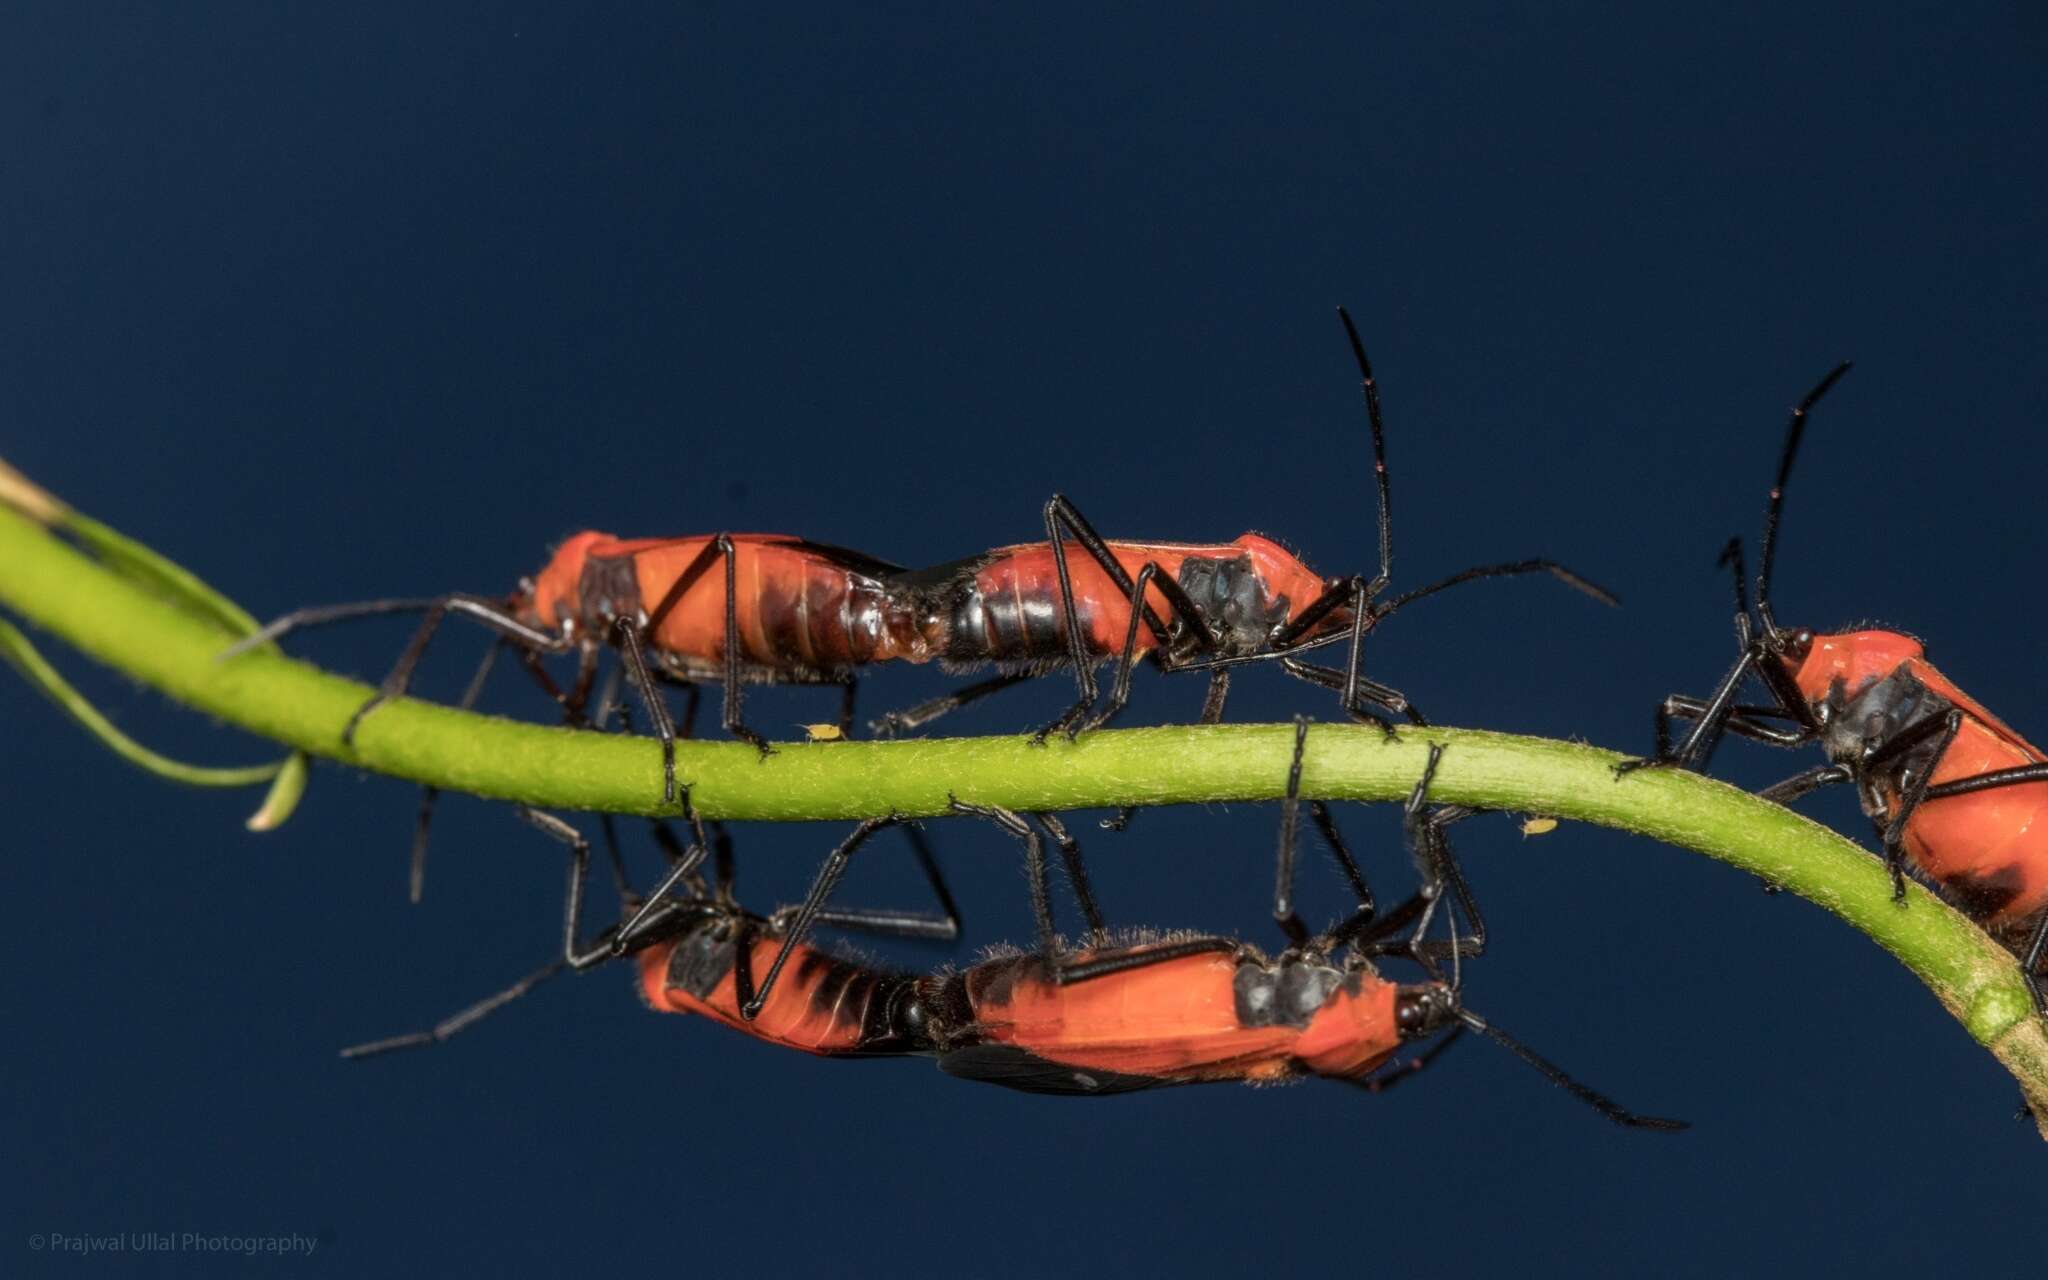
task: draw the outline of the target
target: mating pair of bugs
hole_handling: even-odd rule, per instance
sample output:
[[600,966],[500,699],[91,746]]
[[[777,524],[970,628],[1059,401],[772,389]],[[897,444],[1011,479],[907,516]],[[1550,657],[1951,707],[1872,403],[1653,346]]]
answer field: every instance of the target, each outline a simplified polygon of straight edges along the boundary
[[[586,717],[601,650],[615,648],[663,744],[667,794],[674,796],[674,724],[656,686],[682,683],[692,701],[700,681],[721,683],[727,729],[769,751],[740,715],[743,684],[768,681],[843,685],[841,728],[851,728],[854,674],[870,662],[996,663],[998,675],[875,723],[883,734],[920,726],[953,708],[1029,676],[1065,666],[1076,680],[1078,701],[1039,737],[1103,725],[1123,707],[1136,661],[1210,674],[1203,722],[1220,719],[1232,667],[1248,661],[1278,661],[1290,674],[1339,691],[1345,712],[1391,729],[1392,717],[1426,723],[1406,696],[1360,672],[1362,638],[1405,604],[1468,580],[1542,571],[1607,602],[1613,598],[1581,576],[1547,559],[1479,566],[1390,599],[1391,528],[1382,420],[1371,367],[1348,317],[1343,320],[1363,379],[1379,495],[1379,573],[1325,580],[1275,542],[1251,533],[1220,546],[1107,540],[1063,497],[1045,506],[1047,539],[928,569],[906,570],[857,553],[772,534],[627,541],[591,532],[569,539],[537,577],[503,600],[461,594],[301,611],[267,627],[251,644],[311,623],[412,608],[427,615],[378,697],[401,695],[427,642],[447,612],[467,614],[499,632],[575,722]],[[1818,741],[1830,760],[1764,793],[1785,801],[1832,782],[1854,782],[1900,888],[1909,860],[2021,957],[2036,1002],[2048,920],[2048,835],[2034,819],[2048,803],[2048,759],[1934,670],[1913,638],[1882,630],[1823,635],[1776,625],[1768,588],[1783,494],[1810,410],[1847,369],[1834,369],[1793,411],[1767,511],[1755,604],[1751,606],[1738,545],[1731,543],[1741,657],[1709,698],[1670,697],[1659,709],[1657,757],[1623,764],[1701,768],[1726,732],[1786,747]],[[786,964],[851,851],[841,847],[776,952]],[[612,936],[616,949],[668,914],[658,894]],[[959,1027],[961,1004],[928,992],[912,1002],[939,1025]],[[577,677],[565,691],[545,673],[542,656],[576,653]],[[1306,650],[1349,642],[1341,670],[1304,661]],[[1106,699],[1095,682],[1095,667],[1114,660],[1116,675]],[[1738,700],[1750,678],[1762,682],[1768,703]],[[1696,722],[1675,750],[1668,741],[1674,718]],[[1298,951],[1316,942],[1293,920],[1288,935]],[[1057,825],[1048,827],[1075,868],[1079,859]],[[1275,915],[1291,921],[1284,876]],[[1033,896],[1043,902],[1042,856]],[[1051,926],[1040,911],[1042,949]]]
[[[1637,1114],[1578,1081],[1465,1006],[1461,996],[1463,963],[1485,951],[1485,925],[1445,833],[1475,809],[1428,802],[1441,748],[1434,748],[1403,810],[1409,848],[1423,881],[1420,890],[1383,913],[1324,803],[1309,801],[1311,816],[1359,903],[1348,917],[1314,937],[1288,930],[1292,945],[1272,959],[1234,938],[1177,934],[1115,940],[1094,917],[1088,944],[1068,951],[1052,936],[1043,893],[1034,896],[1043,938],[1037,953],[1000,952],[968,968],[914,976],[815,949],[806,939],[817,924],[902,936],[950,938],[958,931],[953,902],[921,843],[918,847],[945,915],[829,908],[825,902],[854,850],[896,818],[866,821],[830,855],[804,905],[763,918],[734,901],[730,843],[698,826],[688,847],[657,825],[672,860],[652,894],[633,892],[607,828],[607,843],[629,915],[588,943],[578,937],[592,848],[572,826],[528,809],[521,814],[571,849],[562,955],[553,963],[428,1030],[345,1049],[355,1058],[442,1042],[564,969],[579,972],[631,956],[644,1002],[657,1011],[707,1016],[763,1042],[827,1057],[930,1056],[949,1075],[1036,1093],[1095,1095],[1207,1082],[1271,1083],[1313,1075],[1379,1093],[1420,1070],[1467,1030],[1489,1038],[1612,1121],[1633,1128],[1676,1131],[1684,1122]],[[1278,873],[1283,899],[1291,894],[1308,721],[1299,720],[1281,814]],[[1045,865],[1039,836],[1022,816],[1000,807],[954,804],[956,812],[989,818],[1018,838],[1036,875]],[[1427,980],[1402,984],[1383,975],[1376,963],[1390,956],[1416,962]],[[1406,1061],[1393,1061],[1405,1046],[1434,1037],[1437,1043]],[[1448,938],[1429,937],[1439,911],[1450,921]],[[715,853],[711,882],[701,872]]]

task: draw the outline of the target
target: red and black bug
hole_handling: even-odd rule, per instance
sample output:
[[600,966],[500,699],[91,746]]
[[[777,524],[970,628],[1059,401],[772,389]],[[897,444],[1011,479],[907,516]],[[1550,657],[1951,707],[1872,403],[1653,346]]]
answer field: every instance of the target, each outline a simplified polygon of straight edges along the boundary
[[[1850,366],[1845,362],[1827,375],[1793,410],[1766,512],[1753,611],[1749,603],[1739,541],[1732,541],[1722,555],[1735,574],[1739,659],[1708,698],[1669,696],[1657,710],[1657,756],[1620,765],[1619,773],[1654,764],[1704,769],[1724,732],[1786,748],[1816,742],[1830,760],[1762,791],[1764,797],[1786,803],[1830,783],[1854,783],[1863,812],[1873,821],[1901,900],[1907,860],[1926,873],[1957,905],[2019,955],[2029,990],[2044,1016],[2048,1009],[2040,979],[2048,936],[2048,757],[1929,664],[1921,641],[1896,631],[1862,630],[1831,634],[1778,626],[1771,610],[1770,584],[1783,497],[1809,412]],[[1771,698],[1764,704],[1739,703],[1737,694],[1753,675]],[[1696,722],[1674,750],[1670,741],[1674,717]]]
[[[959,668],[994,661],[1002,672],[992,679],[873,722],[881,734],[914,727],[1017,680],[1064,665],[1076,680],[1077,701],[1038,737],[1064,731],[1069,735],[1105,724],[1126,705],[1134,664],[1145,659],[1163,671],[1203,670],[1212,677],[1201,723],[1220,720],[1232,666],[1277,660],[1289,674],[1340,692],[1346,714],[1392,729],[1384,713],[1427,724],[1405,694],[1361,674],[1361,639],[1387,617],[1408,604],[1465,582],[1543,572],[1611,606],[1614,595],[1563,565],[1543,558],[1476,566],[1382,602],[1379,598],[1391,583],[1392,537],[1389,475],[1377,381],[1355,326],[1344,308],[1338,309],[1360,377],[1373,447],[1379,558],[1378,574],[1324,578],[1278,541],[1253,532],[1219,545],[1106,539],[1064,495],[1055,495],[1043,509],[1046,541],[1012,546],[899,578],[906,587],[930,591],[932,603],[952,619],[942,659]],[[1347,661],[1341,670],[1302,661],[1304,652],[1348,641]],[[1117,664],[1110,691],[1103,699],[1094,669],[1108,660]],[[1069,539],[1084,555],[1070,555]]]
[[[1351,917],[1322,936],[1324,949],[1343,943],[1370,927],[1389,931],[1412,930],[1404,953],[1427,964],[1433,955],[1477,957],[1486,941],[1484,919],[1447,842],[1444,828],[1478,812],[1465,806],[1427,805],[1425,797],[1443,749],[1432,744],[1425,772],[1404,808],[1404,825],[1423,888],[1385,917],[1378,917],[1376,900],[1324,801],[1309,801],[1310,815],[1331,857],[1360,904]],[[1038,964],[1050,979],[1060,981],[1069,966],[1059,944],[1042,841],[1025,816],[999,806],[954,801],[953,813],[981,817],[1001,828],[1023,847],[1036,931]],[[1312,938],[1294,907],[1300,781],[1310,722],[1299,717],[1281,813],[1273,917],[1293,948],[1309,947]],[[833,895],[854,854],[874,832],[897,822],[896,818],[865,821],[824,860],[803,902],[787,914],[782,946],[769,965],[764,986],[769,985],[803,944],[814,922],[825,919]],[[1060,847],[1067,876],[1088,920],[1091,946],[1101,947],[1108,934],[1088,881],[1078,844],[1052,814],[1032,814],[1032,818]],[[1451,940],[1429,941],[1425,938],[1448,892]],[[1459,935],[1460,914],[1469,933]]]
[[[641,995],[654,1010],[704,1015],[763,1041],[823,1056],[932,1055],[947,1074],[1042,1094],[1093,1095],[1224,1080],[1263,1083],[1316,1075],[1378,1092],[1424,1067],[1467,1029],[1499,1042],[1558,1085],[1621,1125],[1658,1130],[1683,1129],[1682,1122],[1635,1114],[1582,1084],[1464,1007],[1459,996],[1457,957],[1475,953],[1481,940],[1457,936],[1432,944],[1451,955],[1454,979],[1402,984],[1382,977],[1371,961],[1391,954],[1417,959],[1434,971],[1434,948],[1417,944],[1437,895],[1427,892],[1376,920],[1368,891],[1349,920],[1273,960],[1228,937],[1182,937],[1124,945],[1099,944],[1065,957],[1056,969],[1040,955],[1002,955],[960,971],[918,976],[881,970],[815,950],[792,931],[790,914],[754,917],[696,878],[696,860],[682,859],[637,914],[586,948],[576,938],[589,849],[564,823],[535,817],[573,848],[562,959],[427,1031],[345,1050],[352,1057],[443,1041],[563,968],[588,969],[619,953],[634,953]],[[1418,866],[1456,868],[1441,828],[1464,811],[1432,812],[1426,794],[1439,753],[1409,799],[1406,825]],[[899,932],[900,913],[837,913],[832,922]],[[1386,1069],[1405,1044],[1443,1034],[1423,1055]],[[1292,869],[1293,823],[1282,820],[1282,867]],[[807,902],[813,922],[828,916]]]
[[[460,592],[434,598],[378,600],[300,610],[275,620],[257,634],[265,641],[305,627],[379,614],[423,611],[425,618],[376,695],[357,711],[343,733],[346,741],[365,715],[383,700],[404,695],[421,656],[445,615],[454,613],[481,621],[517,650],[534,676],[576,723],[584,716],[602,649],[616,648],[664,745],[665,798],[674,799],[673,745],[677,729],[655,687],[656,679],[688,686],[693,694],[684,723],[695,716],[694,688],[699,681],[718,680],[725,686],[725,727],[767,753],[769,743],[741,720],[740,686],[748,681],[842,685],[841,728],[851,724],[854,668],[877,660],[927,661],[933,656],[888,588],[901,568],[853,551],[774,534],[719,534],[686,538],[621,540],[599,532],[582,532],[563,542],[540,572],[507,597],[495,599]],[[579,658],[578,676],[569,690],[561,690],[538,662],[541,656],[574,652]],[[255,639],[231,647],[229,655],[252,647]]]
[[[588,531],[565,541],[538,575],[501,600],[466,594],[312,608],[285,615],[230,651],[237,652],[307,626],[380,613],[421,610],[427,616],[375,697],[356,713],[344,736],[382,699],[403,695],[426,644],[449,612],[477,619],[517,647],[528,666],[575,720],[583,714],[601,649],[617,648],[664,745],[665,798],[674,799],[674,726],[654,682],[722,684],[724,726],[767,752],[769,744],[741,718],[742,685],[774,681],[843,685],[841,727],[851,724],[853,683],[858,669],[879,662],[940,663],[954,670],[994,664],[995,677],[876,722],[883,733],[909,729],[1005,686],[1063,666],[1073,670],[1079,700],[1039,737],[1103,724],[1125,704],[1133,665],[1144,658],[1165,669],[1208,669],[1212,682],[1203,720],[1220,719],[1230,666],[1278,659],[1291,674],[1341,691],[1347,713],[1390,727],[1376,708],[1425,723],[1404,694],[1360,674],[1362,636],[1404,605],[1470,580],[1543,572],[1610,604],[1608,592],[1554,561],[1535,559],[1475,567],[1383,602],[1392,556],[1388,477],[1376,381],[1348,314],[1343,321],[1361,373],[1375,457],[1380,563],[1378,575],[1324,579],[1275,541],[1253,533],[1221,545],[1108,540],[1063,496],[1044,507],[1047,541],[1005,547],[965,560],[913,572],[854,551],[775,534],[720,534],[666,539],[623,539]],[[580,656],[577,680],[566,693],[545,675],[539,657],[571,652]],[[1349,640],[1349,658],[1342,671],[1305,662],[1297,654]],[[1094,668],[1112,659],[1119,664],[1111,692],[1099,707]]]
[[[1029,956],[994,959],[942,980],[925,979],[921,1011],[942,1070],[951,1075],[1035,1093],[1089,1096],[1190,1084],[1224,1082],[1267,1083],[1317,1076],[1379,1093],[1427,1066],[1463,1031],[1474,1030],[1507,1048],[1572,1095],[1624,1126],[1667,1131],[1688,1127],[1681,1121],[1636,1114],[1584,1085],[1463,1006],[1457,986],[1440,980],[1401,984],[1382,976],[1369,960],[1372,939],[1366,937],[1342,960],[1311,950],[1269,959],[1231,938],[1195,938],[1084,953],[1061,982],[1049,979]],[[1423,1054],[1396,1064],[1396,1055],[1416,1040],[1444,1036]]]
[[[587,942],[579,937],[591,853],[590,844],[577,829],[557,817],[521,807],[518,815],[570,849],[562,956],[510,986],[429,1029],[345,1048],[342,1056],[356,1058],[441,1042],[564,970],[583,973],[629,953],[660,954],[678,976],[676,994],[652,1001],[659,1010],[702,1013],[770,1042],[818,1054],[913,1052],[913,1047],[888,1047],[888,1005],[896,996],[887,976],[807,945],[785,947],[791,910],[764,917],[747,912],[734,901],[732,847],[721,829],[693,825],[694,838],[686,847],[663,823],[652,824],[669,866],[655,892],[643,900],[631,889],[608,821],[606,845],[620,897],[632,916]],[[942,914],[897,910],[819,908],[808,923],[895,937],[951,942],[959,938],[959,911],[930,851],[913,827],[905,826]],[[757,986],[754,974],[792,964],[791,977],[777,985],[774,972]],[[714,863],[709,883],[701,871],[708,856]],[[848,1035],[848,1026],[869,1028],[866,1037]],[[859,839],[887,823],[877,822],[861,831]]]

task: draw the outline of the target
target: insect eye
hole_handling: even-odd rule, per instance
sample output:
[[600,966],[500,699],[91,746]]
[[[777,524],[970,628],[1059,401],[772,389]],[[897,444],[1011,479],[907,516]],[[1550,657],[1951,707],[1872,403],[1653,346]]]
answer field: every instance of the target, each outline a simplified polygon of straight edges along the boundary
[[1815,637],[1811,630],[1803,628],[1783,636],[1783,651],[1787,656],[1797,659],[1803,659],[1810,653]]
[[1448,1023],[1455,1007],[1455,999],[1446,988],[1433,985],[1422,988],[1405,990],[1396,999],[1395,1018],[1398,1034],[1404,1039],[1418,1038],[1430,1034]]

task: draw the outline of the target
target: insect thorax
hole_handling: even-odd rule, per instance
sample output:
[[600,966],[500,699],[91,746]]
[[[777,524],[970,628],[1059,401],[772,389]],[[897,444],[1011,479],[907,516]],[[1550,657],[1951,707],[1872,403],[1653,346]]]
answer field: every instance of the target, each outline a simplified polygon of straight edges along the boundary
[[[1271,597],[1249,554],[1229,559],[1192,556],[1182,562],[1176,578],[1225,655],[1242,655],[1260,652],[1269,646],[1272,633],[1289,619],[1290,605],[1286,596]],[[1185,627],[1176,622],[1177,639]]]

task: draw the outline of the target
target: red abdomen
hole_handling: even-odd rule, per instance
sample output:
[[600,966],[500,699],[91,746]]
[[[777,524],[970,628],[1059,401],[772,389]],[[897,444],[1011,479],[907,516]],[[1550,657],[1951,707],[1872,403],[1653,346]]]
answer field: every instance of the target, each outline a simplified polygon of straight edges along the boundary
[[[865,663],[893,659],[922,661],[931,656],[910,620],[894,611],[882,577],[894,568],[849,552],[781,535],[732,534],[736,630],[741,662],[754,674],[837,673]],[[609,617],[653,613],[714,540],[705,536],[673,539],[609,540],[583,545],[577,604],[586,627],[602,627]],[[712,678],[721,673],[725,653],[726,564],[715,552],[647,639],[658,658],[671,670],[686,677]]]
[[[1918,809],[1906,826],[1905,845],[1914,861],[1947,888],[1972,917],[1993,927],[2029,916],[2048,906],[2048,781],[2001,787],[1930,801]],[[1916,677],[1957,705],[1965,714],[1956,738],[1936,766],[1930,779],[1934,785],[1995,771],[2048,761],[2040,750],[2018,736],[1923,661],[1914,664]]]
[[[2006,925],[2048,907],[2048,783],[2026,783],[1932,800],[1918,808],[1904,830],[1904,845],[1913,862],[1937,881],[1973,919],[1991,926]],[[1963,713],[1957,736],[1932,769],[1931,783],[1938,784],[2045,761],[2047,757],[1926,661],[1921,643],[1909,636],[1885,630],[1814,636],[1810,650],[1791,670],[1800,691],[1816,708],[1854,709],[1859,701],[1894,686],[1916,706],[1928,701],[1944,717],[1950,707]],[[1876,779],[1886,814],[1895,816],[1903,800],[1897,769]],[[1853,738],[1830,747],[1831,757],[1851,763],[1859,743]],[[1864,714],[1885,713],[1881,705]]]
[[1401,1043],[1396,1007],[1400,989],[1368,969],[1339,970],[1313,960],[1295,959],[1272,963],[1225,952],[1204,952],[1061,986],[1045,981],[1035,957],[989,962],[966,973],[965,984],[977,1041],[1012,1046],[1048,1063],[1175,1083],[1281,1080],[1305,1074],[1360,1079],[1381,1066]]
[[[1163,577],[1188,586],[1199,578],[1194,600],[1212,634],[1226,628],[1244,628],[1236,647],[1258,646],[1266,629],[1289,620],[1322,592],[1322,580],[1283,547],[1259,535],[1249,533],[1225,545],[1109,541],[1110,553],[1131,583],[1149,561]],[[1048,542],[1003,547],[967,564],[968,577],[945,607],[946,656],[956,662],[991,661],[1018,664],[1049,664],[1067,658],[1066,627],[1055,558]],[[1086,550],[1068,541],[1066,557],[1084,651],[1096,662],[1121,654],[1132,613],[1129,595]],[[1180,619],[1164,593],[1154,586],[1147,599],[1161,621],[1171,627]],[[1140,625],[1133,651],[1141,657],[1159,645],[1150,628]],[[1201,571],[1190,578],[1190,562]]]
[[1046,1061],[1080,1068],[1180,1082],[1282,1078],[1290,1073],[1289,1049],[1299,1034],[1295,1028],[1277,1025],[1246,1027],[1238,1017],[1234,987],[1238,961],[1228,954],[1210,953],[1180,958],[1079,983],[1056,985],[1042,978],[1037,957],[1019,957],[987,963],[967,972],[967,989],[979,1041],[1014,1046]]
[[[894,977],[798,945],[758,1017],[750,1022],[742,1017],[732,963],[737,947],[700,931],[637,955],[642,999],[656,1011],[699,1014],[721,1022],[759,1040],[818,1055],[862,1054],[875,1029],[886,1025],[886,1003],[894,992]],[[763,936],[751,942],[751,972],[757,980],[766,973],[781,945],[780,939]]]
[[[969,594],[954,605],[948,655],[960,659],[1028,663],[1053,662],[1067,657],[1066,632],[1057,567],[1050,544],[1036,543],[998,549],[978,566]],[[1129,597],[1092,557],[1069,542],[1066,556],[1077,618],[1087,653],[1103,661],[1121,652],[1131,616]],[[1188,550],[1129,543],[1110,543],[1117,562],[1133,582],[1145,563],[1156,561],[1162,574],[1175,575]],[[1148,599],[1163,621],[1171,624],[1175,613],[1155,588]],[[1135,651],[1141,656],[1156,646],[1156,637],[1141,626]]]

